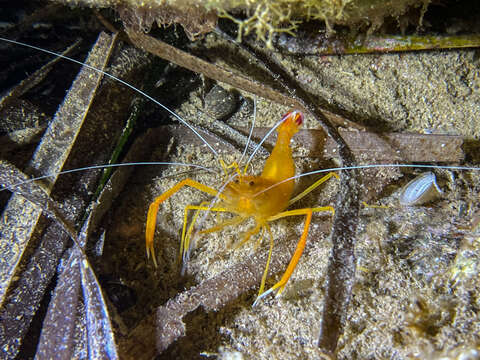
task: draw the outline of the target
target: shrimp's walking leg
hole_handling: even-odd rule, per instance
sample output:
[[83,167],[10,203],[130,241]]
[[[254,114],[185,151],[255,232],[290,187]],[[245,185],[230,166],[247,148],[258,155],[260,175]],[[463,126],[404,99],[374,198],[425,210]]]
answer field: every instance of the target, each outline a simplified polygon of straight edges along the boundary
[[[210,203],[205,201],[198,205],[187,205],[184,209],[184,218],[179,256],[182,257],[184,262],[188,261],[189,255],[190,244],[191,236],[199,214],[200,210],[221,212],[228,211],[224,208],[212,207]],[[189,226],[187,232],[187,225],[188,211],[191,210],[196,210],[196,211]]]
[[146,233],[146,248],[147,258],[149,258],[151,254],[156,268],[157,264],[153,244],[156,225],[157,214],[160,204],[177,192],[184,186],[189,186],[197,189],[201,191],[209,194],[213,196],[219,196],[222,200],[224,195],[218,194],[217,190],[216,190],[191,179],[187,178],[174,186],[159,196],[150,204],[147,216]]
[[247,232],[244,236],[243,239],[235,244],[234,243],[233,249],[235,250],[237,249],[244,244],[253,236],[257,234],[261,230],[262,226],[262,224],[257,223],[255,227]]
[[[273,236],[271,232],[271,230],[268,224],[267,224],[263,227],[266,228],[269,234],[270,240],[270,244],[268,256],[266,265],[262,278],[258,296],[259,296],[263,293],[267,276],[272,253],[273,249],[273,245],[274,241],[273,240]],[[262,238],[263,236],[263,231],[262,233]]]
[[224,221],[218,225],[215,226],[204,230],[202,230],[198,233],[202,234],[206,234],[220,231],[224,228],[228,226],[233,226],[238,225],[244,221],[245,220],[243,217],[239,216],[235,216],[234,218]]
[[339,180],[339,176],[335,173],[333,172],[329,172],[329,173],[318,180],[302,192],[290,200],[288,204],[290,205],[298,201],[314,190],[323,183],[330,179],[331,177],[335,177]]
[[306,216],[305,220],[304,229],[295,251],[285,272],[279,282],[262,294],[258,296],[253,305],[254,306],[263,298],[277,289],[277,297],[281,294],[293,272],[296,267],[305,247],[307,237],[310,223],[313,212],[331,211],[333,215],[335,211],[334,208],[330,206],[325,207],[307,208],[287,211],[280,213],[269,218],[268,221],[276,220],[284,217],[293,216],[304,215]]
[[237,162],[235,161],[229,165],[226,165],[222,158],[221,160],[220,158],[220,164],[224,172],[227,177],[230,175],[228,171],[228,169],[234,168],[237,175],[241,175],[240,167],[239,166]]

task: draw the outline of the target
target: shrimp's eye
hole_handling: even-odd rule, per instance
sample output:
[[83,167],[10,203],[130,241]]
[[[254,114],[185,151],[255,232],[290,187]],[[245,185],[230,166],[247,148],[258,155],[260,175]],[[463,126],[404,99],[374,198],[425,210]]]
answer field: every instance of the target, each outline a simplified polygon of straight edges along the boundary
[[254,184],[254,181],[250,181],[249,184],[250,186],[254,186],[255,182]]
[[239,179],[237,178],[233,180],[235,181],[234,182],[237,184],[239,183]]

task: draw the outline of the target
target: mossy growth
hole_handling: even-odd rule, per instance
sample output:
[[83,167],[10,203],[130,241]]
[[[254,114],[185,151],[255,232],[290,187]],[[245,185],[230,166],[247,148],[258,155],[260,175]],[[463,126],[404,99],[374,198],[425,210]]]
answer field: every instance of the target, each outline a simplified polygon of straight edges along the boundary
[[[153,22],[164,24],[180,23],[192,39],[213,30],[217,16],[231,19],[239,26],[238,37],[253,33],[259,39],[265,41],[269,47],[274,34],[284,32],[293,34],[300,23],[312,20],[324,21],[328,30],[332,31],[334,25],[344,25],[356,30],[365,29],[372,31],[379,27],[387,17],[398,18],[412,8],[419,8],[420,20],[431,0],[56,0],[69,5],[83,5],[93,7],[110,7],[116,9],[128,9],[134,12],[134,18],[141,22],[142,28],[148,29]],[[150,24],[144,24],[147,18]]]
[[[298,25],[306,21],[319,20],[324,22],[328,31],[332,32],[334,24],[348,26],[354,30],[365,29],[372,31],[379,27],[387,17],[399,17],[412,8],[418,8],[420,21],[431,0],[201,0],[196,3],[201,4],[209,11],[215,11],[218,16],[227,18],[235,22],[238,26],[238,41],[244,35],[255,34],[258,40],[263,40],[269,48],[272,44],[273,34],[284,32],[294,35]],[[190,0],[169,0],[168,3],[180,5],[190,3]]]
[[[206,6],[215,6],[218,10],[219,16],[228,18],[233,21],[238,25],[238,40],[240,41],[242,36],[254,33],[259,40],[263,40],[269,48],[272,44],[272,39],[274,34],[284,32],[294,35],[294,31],[301,22],[305,20],[321,20],[325,22],[327,29],[332,30],[332,25],[336,23],[346,21],[345,7],[353,4],[354,0],[306,0],[302,1],[282,0],[277,1],[265,0],[252,1],[244,0],[232,0],[230,6],[222,9],[221,4],[225,5],[225,2],[218,0],[213,0]],[[244,9],[246,15],[246,19],[239,19],[235,17],[227,9]]]

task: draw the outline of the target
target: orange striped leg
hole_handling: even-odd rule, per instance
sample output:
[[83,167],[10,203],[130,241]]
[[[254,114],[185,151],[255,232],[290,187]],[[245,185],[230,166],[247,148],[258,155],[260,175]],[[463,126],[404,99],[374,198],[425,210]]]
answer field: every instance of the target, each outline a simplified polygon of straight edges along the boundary
[[276,220],[284,217],[302,215],[306,215],[304,229],[293,255],[287,268],[279,282],[262,294],[258,296],[253,305],[254,306],[263,298],[272,292],[277,291],[277,296],[279,296],[283,291],[287,283],[296,267],[305,247],[306,241],[313,212],[331,211],[334,215],[334,208],[330,206],[324,207],[308,208],[286,211],[278,214],[269,218],[268,221]]
[[[178,191],[185,186],[189,186],[197,189],[213,196],[217,196],[218,191],[214,189],[188,178],[178,183],[168,190],[159,196],[150,204],[147,216],[146,231],[145,235],[146,237],[146,247],[147,259],[151,255],[156,268],[157,264],[154,249],[154,236],[156,225],[157,215],[160,204]],[[220,194],[220,199],[224,199],[224,195]]]

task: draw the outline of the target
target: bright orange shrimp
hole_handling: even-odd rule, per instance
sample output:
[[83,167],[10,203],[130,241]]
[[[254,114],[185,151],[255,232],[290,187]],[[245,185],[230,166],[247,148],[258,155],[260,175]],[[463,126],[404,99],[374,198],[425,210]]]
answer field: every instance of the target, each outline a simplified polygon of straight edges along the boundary
[[[226,226],[237,225],[250,218],[255,219],[255,226],[245,234],[235,247],[240,246],[259,233],[267,231],[270,237],[270,248],[267,263],[263,276],[257,301],[273,291],[278,291],[277,296],[282,292],[294,270],[302,254],[306,241],[313,212],[329,211],[334,214],[334,208],[330,206],[298,209],[285,211],[288,206],[303,197],[332,176],[339,177],[334,173],[330,173],[323,177],[295,198],[291,199],[294,188],[294,180],[288,180],[295,175],[295,166],[290,145],[291,138],[298,130],[303,121],[303,114],[299,111],[292,111],[283,116],[281,125],[277,128],[278,136],[273,151],[266,161],[262,174],[258,177],[241,173],[237,164],[231,164],[238,171],[234,179],[227,183],[222,192],[188,178],[180,182],[156,198],[150,205],[147,217],[146,234],[146,241],[147,257],[151,254],[156,265],[154,249],[154,235],[159,205],[178,191],[184,186],[189,186],[216,197],[221,200],[219,206],[209,206],[204,203],[199,206],[191,205],[186,206],[184,212],[184,223],[182,235],[181,251],[184,255],[188,252],[191,234],[199,211],[205,210],[235,213],[235,217],[209,229],[199,232],[202,234],[220,231]],[[281,218],[299,215],[305,215],[304,229],[295,251],[287,268],[280,281],[267,291],[263,292],[273,246],[273,237],[268,223]],[[187,214],[189,210],[197,210],[187,232],[186,230]]]

